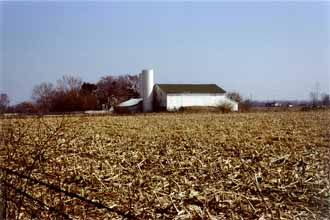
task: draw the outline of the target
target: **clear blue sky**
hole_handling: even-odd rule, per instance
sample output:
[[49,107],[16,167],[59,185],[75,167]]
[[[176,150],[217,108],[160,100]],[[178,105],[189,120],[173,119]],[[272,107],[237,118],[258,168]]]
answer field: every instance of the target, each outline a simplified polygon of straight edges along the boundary
[[330,93],[330,3],[324,2],[282,3],[252,2],[197,2],[193,3],[173,2],[152,3],[144,2],[37,2],[0,2],[1,7],[0,88],[1,92],[7,92],[13,103],[30,99],[33,86],[44,81],[55,83],[57,79],[66,74],[80,76],[84,81],[95,82],[102,76],[109,74],[136,74],[144,68],[153,68],[155,72],[155,81],[159,83],[216,83],[228,91],[239,91],[243,96],[261,100],[282,99],[308,99],[310,91],[314,89],[317,82],[321,91]]

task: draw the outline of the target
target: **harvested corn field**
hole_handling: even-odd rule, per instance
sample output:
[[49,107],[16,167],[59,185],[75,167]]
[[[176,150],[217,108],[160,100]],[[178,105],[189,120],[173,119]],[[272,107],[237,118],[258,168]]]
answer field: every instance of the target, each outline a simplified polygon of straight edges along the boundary
[[127,116],[99,116],[33,117],[21,119],[2,119],[3,131],[3,143],[1,147],[1,178],[6,200],[5,214],[8,219],[95,219],[296,219],[329,219],[330,212],[330,111],[320,111],[318,112],[287,112],[232,114],[203,113],[185,114],[154,114]]

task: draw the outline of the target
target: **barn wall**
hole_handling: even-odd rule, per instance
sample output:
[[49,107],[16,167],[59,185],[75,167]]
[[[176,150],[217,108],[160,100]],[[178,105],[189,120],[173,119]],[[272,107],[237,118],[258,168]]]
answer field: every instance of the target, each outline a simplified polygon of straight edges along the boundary
[[180,107],[197,106],[218,106],[225,103],[229,103],[233,106],[233,110],[236,111],[238,110],[238,104],[235,102],[229,99],[224,95],[226,94],[168,94],[167,97],[167,110],[171,111],[172,110],[179,109]]

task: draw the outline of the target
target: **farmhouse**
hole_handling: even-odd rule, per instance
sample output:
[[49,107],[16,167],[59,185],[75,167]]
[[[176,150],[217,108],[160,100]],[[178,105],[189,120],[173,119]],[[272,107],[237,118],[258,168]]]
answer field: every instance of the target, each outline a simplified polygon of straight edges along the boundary
[[204,107],[213,106],[217,106],[225,104],[230,105],[233,111],[238,111],[238,104],[236,101],[229,99],[226,95],[226,91],[215,84],[154,84],[153,77],[153,70],[143,70],[139,76],[140,80],[139,86],[139,91],[141,98],[128,100],[118,105],[116,110],[123,112],[136,112],[138,111],[149,112],[161,110],[166,110],[171,111],[180,109],[181,107],[200,106]]

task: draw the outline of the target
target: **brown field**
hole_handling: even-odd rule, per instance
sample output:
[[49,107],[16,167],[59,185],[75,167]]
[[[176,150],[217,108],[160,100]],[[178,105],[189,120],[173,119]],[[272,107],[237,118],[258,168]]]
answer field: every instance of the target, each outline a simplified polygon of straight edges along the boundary
[[113,116],[31,117],[23,119],[1,119],[3,143],[0,150],[1,176],[5,191],[7,203],[6,214],[8,219],[90,219],[261,219],[330,219],[330,111],[318,111],[316,112],[280,112],[224,114],[212,113],[191,113],[155,114],[124,116]]

